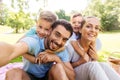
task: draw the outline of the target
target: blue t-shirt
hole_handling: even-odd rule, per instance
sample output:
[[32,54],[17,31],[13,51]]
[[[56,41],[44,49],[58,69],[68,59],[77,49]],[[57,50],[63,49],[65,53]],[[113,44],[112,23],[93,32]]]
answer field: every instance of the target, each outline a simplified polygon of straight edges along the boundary
[[36,26],[34,26],[31,28],[30,29],[25,35],[26,36],[30,36],[36,34],[37,34],[36,31]]
[[[28,60],[24,58],[23,60],[24,64],[24,65],[23,69],[28,72],[34,75],[39,78],[44,77],[46,72],[49,70],[52,64],[53,63],[39,64],[41,65],[37,64],[34,64],[29,61]],[[42,38],[40,38],[36,35],[32,36],[31,36],[23,38],[21,41],[25,41],[23,42],[27,43],[29,49],[28,53],[33,55],[36,56],[41,52],[44,50],[45,50],[44,41],[44,39]],[[64,50],[62,51],[58,53],[56,53],[58,57],[59,56],[62,61],[65,62],[69,62],[69,55],[67,51],[68,50]]]

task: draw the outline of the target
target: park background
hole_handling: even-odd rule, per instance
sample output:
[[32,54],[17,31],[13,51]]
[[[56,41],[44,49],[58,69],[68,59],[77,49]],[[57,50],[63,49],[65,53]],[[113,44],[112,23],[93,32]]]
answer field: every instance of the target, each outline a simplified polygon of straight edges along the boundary
[[[102,43],[102,47],[100,51],[98,52],[99,56],[99,61],[107,61],[108,57],[112,55],[112,56],[119,57],[120,59],[120,54],[115,54],[114,56],[113,52],[120,53],[120,4],[120,0],[0,0],[0,41],[6,42],[11,44],[15,44],[17,40],[21,37],[34,25],[35,25],[35,22],[39,14],[42,10],[50,10],[54,12],[58,15],[59,19],[65,19],[69,21],[70,21],[70,15],[74,13],[78,12],[82,13],[83,16],[96,16],[100,19],[101,23],[102,31],[101,31],[99,36],[98,36]],[[22,58],[20,57],[17,58],[11,61],[12,62],[18,62],[22,61]]]

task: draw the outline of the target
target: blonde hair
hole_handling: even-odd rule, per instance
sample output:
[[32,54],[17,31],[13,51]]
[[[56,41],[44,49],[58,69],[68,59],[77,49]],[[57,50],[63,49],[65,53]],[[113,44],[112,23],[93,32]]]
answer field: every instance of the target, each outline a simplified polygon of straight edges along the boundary
[[47,21],[52,23],[56,21],[58,17],[57,16],[56,14],[50,11],[42,11],[39,16],[38,18],[38,22],[40,19],[43,19]]

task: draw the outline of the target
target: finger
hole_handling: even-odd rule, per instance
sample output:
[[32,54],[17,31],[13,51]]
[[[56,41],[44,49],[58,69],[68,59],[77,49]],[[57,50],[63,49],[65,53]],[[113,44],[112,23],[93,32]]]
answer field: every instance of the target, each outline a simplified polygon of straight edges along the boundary
[[41,52],[36,56],[38,57],[45,54],[47,52]]

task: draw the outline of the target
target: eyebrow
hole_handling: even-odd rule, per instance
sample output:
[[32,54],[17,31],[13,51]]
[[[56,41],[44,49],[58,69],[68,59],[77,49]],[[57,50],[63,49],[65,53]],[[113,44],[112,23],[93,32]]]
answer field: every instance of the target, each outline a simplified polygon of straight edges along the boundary
[[[90,23],[86,24],[89,25],[94,26]],[[99,27],[99,25],[97,25],[95,26]]]
[[[70,38],[65,38],[63,35],[63,40],[64,39],[68,40]],[[55,31],[58,33],[61,35],[62,35],[59,31]]]

